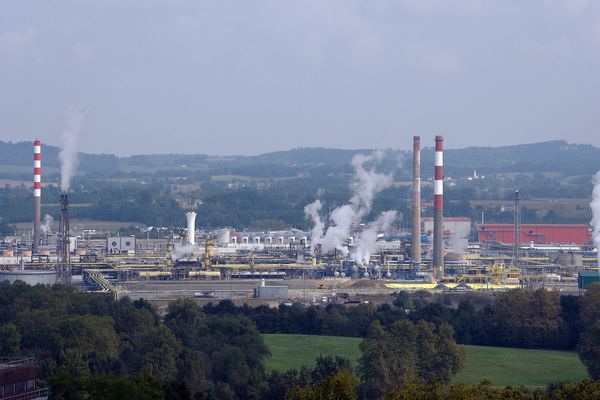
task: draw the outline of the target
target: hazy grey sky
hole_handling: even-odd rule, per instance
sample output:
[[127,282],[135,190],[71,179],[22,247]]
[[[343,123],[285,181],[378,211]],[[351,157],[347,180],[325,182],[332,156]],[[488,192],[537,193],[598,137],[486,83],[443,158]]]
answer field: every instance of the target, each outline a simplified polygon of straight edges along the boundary
[[434,134],[445,134],[447,147],[520,143],[563,138],[571,142],[600,144],[600,1],[592,0],[438,0],[340,1],[269,0],[211,1],[189,0],[0,0],[0,140],[32,140],[35,136],[50,144],[58,144],[68,106],[83,108],[88,113],[80,143],[81,151],[126,154],[177,152],[181,153],[252,154],[295,147],[320,146],[343,148],[410,148],[413,134],[421,134],[425,145],[432,145]]

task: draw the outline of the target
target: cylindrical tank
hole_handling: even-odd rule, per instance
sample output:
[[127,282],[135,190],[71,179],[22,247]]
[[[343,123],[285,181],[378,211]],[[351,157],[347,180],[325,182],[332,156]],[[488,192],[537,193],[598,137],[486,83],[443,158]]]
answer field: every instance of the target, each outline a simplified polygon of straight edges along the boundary
[[231,241],[231,237],[230,230],[228,229],[220,229],[217,233],[217,244],[220,245],[226,245],[230,243]]
[[51,285],[57,282],[57,271],[48,271],[26,270],[17,270],[15,271],[0,271],[0,281],[8,281],[12,283],[19,280],[31,285],[42,284]]
[[581,267],[583,264],[583,256],[581,253],[565,252],[559,252],[554,258],[557,265],[572,266],[576,266]]

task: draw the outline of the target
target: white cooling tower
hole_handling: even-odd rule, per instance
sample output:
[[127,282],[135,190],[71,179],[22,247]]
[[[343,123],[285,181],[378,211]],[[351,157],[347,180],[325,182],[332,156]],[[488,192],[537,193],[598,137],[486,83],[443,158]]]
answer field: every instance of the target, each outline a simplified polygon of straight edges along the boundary
[[187,223],[187,240],[188,244],[193,245],[195,244],[195,223],[196,215],[198,215],[194,212],[188,212],[186,213]]

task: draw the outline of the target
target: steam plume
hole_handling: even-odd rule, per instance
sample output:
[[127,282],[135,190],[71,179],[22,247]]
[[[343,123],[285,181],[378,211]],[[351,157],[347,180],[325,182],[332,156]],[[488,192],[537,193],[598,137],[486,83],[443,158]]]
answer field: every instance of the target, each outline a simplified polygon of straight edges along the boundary
[[[346,256],[349,252],[346,241],[353,226],[359,223],[371,211],[374,198],[376,194],[390,185],[392,181],[392,176],[376,172],[376,168],[383,158],[384,153],[378,150],[369,155],[358,154],[351,160],[354,168],[354,175],[350,184],[353,194],[349,202],[331,211],[330,220],[331,224],[323,236],[323,225],[318,225],[313,217],[313,242],[320,243],[324,251],[339,250]],[[321,234],[318,236],[314,233]]]
[[41,230],[44,235],[47,235],[51,233],[51,230],[54,219],[51,215],[47,214],[46,214],[43,219],[43,223],[41,227]]
[[174,245],[174,249],[172,257],[173,261],[180,259],[188,258],[192,256],[194,250],[194,246],[189,244],[183,245],[176,243]]
[[[598,171],[595,176],[593,181],[594,185],[592,202],[590,204],[590,209],[591,207],[593,217],[591,221],[591,224],[593,228],[593,242],[596,247],[600,252],[600,171]],[[599,272],[600,270],[600,255],[598,258]]]
[[314,253],[315,246],[320,243],[325,229],[325,225],[320,216],[319,213],[322,207],[322,202],[318,199],[312,203],[304,207],[304,211],[307,218],[310,218],[313,223],[313,227],[311,231],[311,251]]
[[66,114],[66,128],[61,136],[62,148],[60,152],[59,157],[61,164],[61,191],[66,192],[69,190],[71,181],[77,167],[77,149],[79,140],[79,136],[85,119],[84,111],[75,109],[74,107],[69,107]]
[[367,225],[367,228],[359,234],[357,238],[356,247],[352,253],[351,257],[355,260],[358,265],[364,265],[369,264],[370,256],[376,249],[376,244],[378,233],[383,233],[387,232],[397,216],[397,211],[387,211],[380,214],[378,218]]

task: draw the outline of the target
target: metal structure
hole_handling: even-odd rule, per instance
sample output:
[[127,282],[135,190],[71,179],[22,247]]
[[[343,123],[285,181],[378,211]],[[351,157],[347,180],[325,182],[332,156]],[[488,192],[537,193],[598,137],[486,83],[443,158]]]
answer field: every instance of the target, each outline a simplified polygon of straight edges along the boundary
[[421,261],[421,188],[420,165],[420,136],[414,136],[413,139],[413,208],[412,231],[412,243],[411,247],[412,255],[412,263],[416,271],[418,271]]
[[33,253],[36,253],[40,244],[41,218],[41,141],[36,139],[34,143],[34,209],[33,238],[32,249]]
[[519,189],[515,190],[514,205],[514,210],[513,239],[513,264],[515,267],[519,267],[519,262],[520,240],[521,236],[520,219],[520,202]]
[[57,249],[58,260],[57,263],[58,281],[66,285],[71,285],[70,245],[69,224],[69,203],[67,193],[61,193],[60,204],[61,216],[59,228],[59,235]]
[[433,251],[433,266],[436,273],[441,278],[444,274],[444,258],[443,205],[443,181],[444,177],[443,168],[443,136],[436,136],[435,141],[435,164],[434,187],[434,228]]

